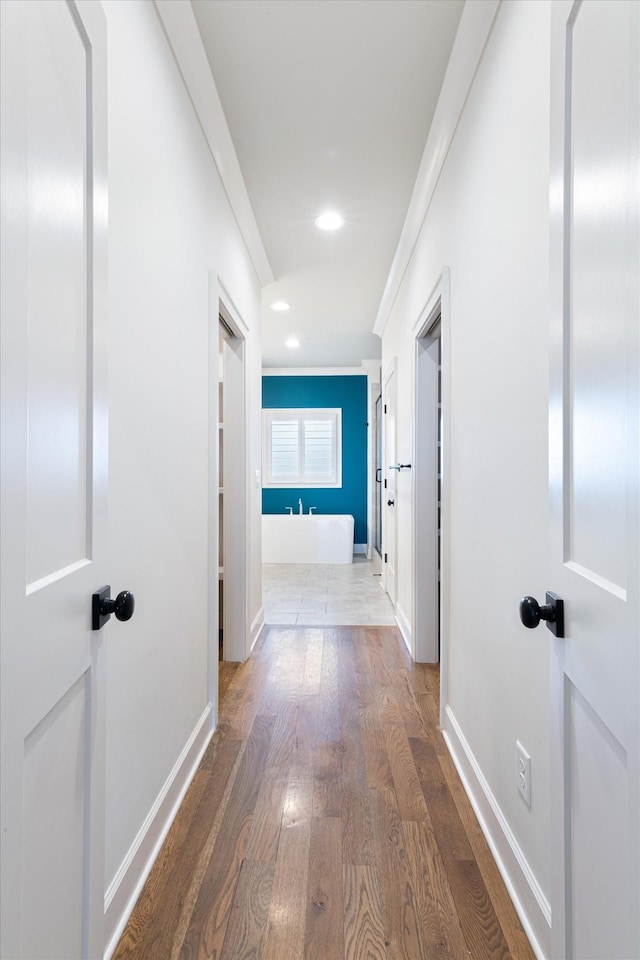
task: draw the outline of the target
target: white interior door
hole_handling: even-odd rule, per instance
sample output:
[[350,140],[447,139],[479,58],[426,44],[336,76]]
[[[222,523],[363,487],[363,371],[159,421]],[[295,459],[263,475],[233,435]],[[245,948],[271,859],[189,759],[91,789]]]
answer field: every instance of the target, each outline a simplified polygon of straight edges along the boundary
[[100,3],[53,0],[1,3],[1,266],[2,428],[1,441],[1,593],[2,824],[1,955],[7,958],[101,957],[104,886],[104,696],[103,632],[91,631],[91,594],[104,583],[107,468],[106,346],[106,27]]
[[554,957],[576,960],[629,960],[640,956],[639,691],[639,399],[639,192],[640,153],[638,132],[640,4],[614,0],[586,0],[554,4],[552,28],[552,158],[551,181],[552,247],[552,304],[550,414],[550,478],[552,513],[552,555],[549,588],[564,597],[566,611],[565,638],[552,640],[553,747],[552,796],[552,900]]
[[394,604],[396,603],[396,593],[397,513],[397,493],[398,471],[392,468],[397,462],[396,423],[396,407],[397,387],[395,363],[384,379],[383,393],[384,411],[384,469],[385,487],[383,491],[383,569],[385,590]]

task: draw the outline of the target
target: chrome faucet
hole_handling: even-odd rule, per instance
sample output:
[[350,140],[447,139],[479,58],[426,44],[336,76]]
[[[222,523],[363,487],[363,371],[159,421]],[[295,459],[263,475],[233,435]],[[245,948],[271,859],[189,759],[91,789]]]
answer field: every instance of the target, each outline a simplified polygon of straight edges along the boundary
[[312,512],[315,510],[317,510],[317,507],[313,506],[312,505],[309,509],[309,515],[312,515]]
[[289,512],[289,515],[293,515],[293,508],[292,506],[288,506],[284,508]]
[[299,515],[303,515],[303,505],[302,500],[300,497],[298,502],[299,508]]

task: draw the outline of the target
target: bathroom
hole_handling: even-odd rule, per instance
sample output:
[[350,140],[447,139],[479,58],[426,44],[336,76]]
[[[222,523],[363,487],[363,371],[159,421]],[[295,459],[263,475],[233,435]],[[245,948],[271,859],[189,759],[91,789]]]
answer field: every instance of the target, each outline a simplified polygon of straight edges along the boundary
[[[391,605],[380,587],[380,559],[375,549],[367,559],[369,500],[368,481],[372,451],[368,420],[378,392],[364,368],[346,372],[286,374],[264,368],[262,384],[263,429],[263,555],[265,615],[267,622],[291,623],[348,622],[394,623]],[[292,448],[313,449],[314,442],[325,454],[304,477]],[[325,455],[332,442],[335,456]],[[333,594],[333,603],[327,603],[327,594]],[[294,440],[299,429],[301,442]],[[272,477],[270,453],[274,461]]]
[[[303,513],[308,514],[311,508],[316,515],[351,515],[354,519],[354,547],[356,553],[366,552],[368,499],[367,494],[368,464],[368,378],[364,369],[359,375],[282,375],[280,369],[275,376],[265,367],[262,380],[263,444],[268,447],[269,430],[265,423],[273,410],[286,411],[293,416],[293,411],[326,411],[326,423],[332,415],[337,443],[337,462],[326,466],[322,463],[316,472],[325,475],[297,483],[281,474],[294,475],[297,466],[285,464],[280,476],[271,481],[268,468],[268,456],[263,456],[262,515],[279,514],[285,516],[289,509],[299,515],[301,500]],[[329,475],[332,466],[334,475]]]

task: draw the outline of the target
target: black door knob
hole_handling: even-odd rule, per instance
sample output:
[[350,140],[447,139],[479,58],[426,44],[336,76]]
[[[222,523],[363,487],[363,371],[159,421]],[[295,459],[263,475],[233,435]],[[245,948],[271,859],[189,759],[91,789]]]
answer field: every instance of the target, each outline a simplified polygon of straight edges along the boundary
[[388,499],[387,504],[389,506],[393,506],[395,502],[393,499]]
[[105,598],[102,602],[100,608],[101,615],[110,615],[112,612],[119,621],[128,621],[133,615],[135,608],[135,599],[133,594],[129,591],[121,591],[115,599]]
[[108,620],[113,612],[118,621],[126,621],[132,618],[135,608],[135,597],[130,591],[121,591],[113,600],[109,595],[111,591],[110,585],[106,585],[92,595],[92,630],[99,630]]
[[546,592],[546,603],[541,606],[533,596],[526,596],[521,599],[519,607],[520,619],[524,626],[531,629],[537,627],[541,620],[545,620],[549,629],[558,637],[564,637],[563,600],[551,592]]

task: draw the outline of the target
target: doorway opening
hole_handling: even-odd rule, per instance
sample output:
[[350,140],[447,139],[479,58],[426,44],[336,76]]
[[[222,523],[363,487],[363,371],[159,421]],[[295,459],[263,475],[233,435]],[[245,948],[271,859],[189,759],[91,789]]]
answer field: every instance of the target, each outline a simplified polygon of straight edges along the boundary
[[447,704],[449,604],[449,567],[450,519],[448,493],[448,456],[450,429],[449,415],[450,351],[449,272],[446,267],[413,327],[415,340],[414,393],[414,462],[412,495],[414,523],[413,554],[415,579],[413,609],[413,654],[416,662],[440,663],[440,708],[442,721]]
[[224,549],[225,537],[225,502],[224,498],[225,484],[224,454],[225,450],[224,415],[224,385],[225,345],[227,341],[233,339],[233,331],[219,313],[218,346],[218,500],[218,657],[220,661],[224,660],[225,614],[225,574],[224,567],[225,553]]
[[[216,532],[214,571],[211,584],[213,617],[212,621],[211,656],[217,662],[242,662],[247,656],[247,542],[246,410],[245,341],[240,320],[221,298],[217,298],[217,323],[212,330],[212,357],[215,418],[213,488],[211,492],[213,528]],[[219,666],[216,671],[216,687],[219,673]]]

